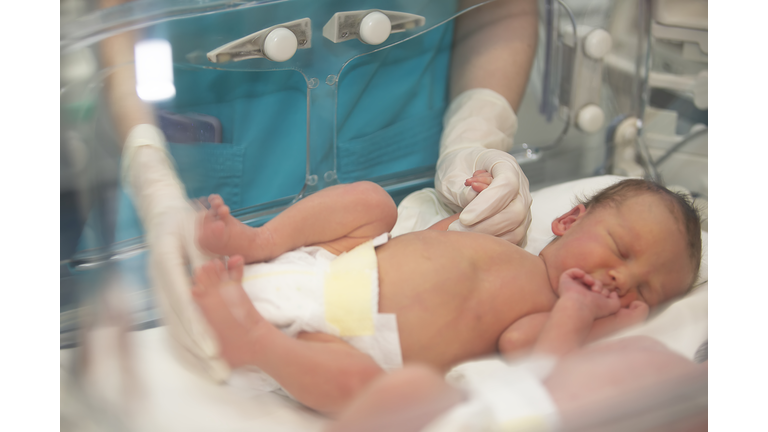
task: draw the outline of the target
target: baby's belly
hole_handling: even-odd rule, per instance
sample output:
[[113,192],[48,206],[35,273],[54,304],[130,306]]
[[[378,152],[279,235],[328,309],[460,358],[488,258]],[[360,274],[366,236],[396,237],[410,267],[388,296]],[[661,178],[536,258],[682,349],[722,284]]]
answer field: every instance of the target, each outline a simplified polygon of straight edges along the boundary
[[[395,238],[377,250],[379,265],[380,293],[380,312],[397,314],[403,358],[405,362],[424,362],[443,370],[468,359],[496,352],[497,342],[501,334],[526,308],[522,305],[517,305],[511,296],[513,287],[499,283],[511,269],[488,269],[485,257],[489,254],[507,253],[504,245],[499,245],[494,237],[479,235],[462,235],[469,233],[421,232]],[[491,242],[484,242],[486,236]]]

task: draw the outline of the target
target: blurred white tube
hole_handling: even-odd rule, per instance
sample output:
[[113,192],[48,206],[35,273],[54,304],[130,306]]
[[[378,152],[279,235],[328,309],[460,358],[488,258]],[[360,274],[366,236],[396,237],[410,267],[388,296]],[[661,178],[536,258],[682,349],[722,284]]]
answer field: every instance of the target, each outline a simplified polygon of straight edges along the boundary
[[170,43],[163,39],[150,39],[136,43],[135,48],[136,90],[139,97],[143,100],[148,102],[165,100],[174,97],[176,92],[173,78],[172,55]]

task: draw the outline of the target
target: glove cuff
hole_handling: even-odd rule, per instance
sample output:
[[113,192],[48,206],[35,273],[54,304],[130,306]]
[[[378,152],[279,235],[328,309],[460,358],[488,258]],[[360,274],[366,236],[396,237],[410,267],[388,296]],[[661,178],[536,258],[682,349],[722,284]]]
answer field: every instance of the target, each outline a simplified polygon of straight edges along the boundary
[[465,91],[453,100],[449,106],[443,118],[444,129],[441,137],[440,150],[440,156],[457,149],[471,147],[480,147],[488,149],[496,149],[509,152],[513,145],[513,138],[518,126],[517,116],[511,106],[505,98],[491,89],[478,88]]

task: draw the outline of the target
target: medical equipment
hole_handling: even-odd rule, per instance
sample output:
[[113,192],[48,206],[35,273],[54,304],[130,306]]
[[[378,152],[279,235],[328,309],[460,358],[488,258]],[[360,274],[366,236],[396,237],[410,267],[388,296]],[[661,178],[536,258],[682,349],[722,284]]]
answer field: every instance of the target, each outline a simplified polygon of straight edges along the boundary
[[[100,400],[91,393],[93,383],[123,363],[105,360],[105,370],[89,370],[98,377],[85,379],[70,372],[78,369],[76,350],[86,349],[85,339],[104,336],[95,326],[97,311],[116,328],[146,331],[106,334],[107,340],[125,339],[106,355],[130,352],[145,385],[144,414],[136,429],[205,428],[221,413],[236,411],[233,421],[246,424],[269,415],[268,425],[306,430],[319,429],[325,421],[272,394],[241,399],[180,367],[159,314],[156,296],[148,290],[146,241],[133,204],[119,185],[120,146],[103,100],[105,83],[117,72],[134,67],[130,62],[100,69],[100,46],[107,37],[140,30],[140,39],[165,38],[171,42],[176,97],[155,107],[190,120],[197,114],[209,119],[203,138],[171,140],[170,151],[190,198],[221,192],[242,220],[258,225],[309,192],[337,183],[365,179],[377,181],[398,199],[432,184],[443,115],[448,102],[445,90],[453,21],[461,11],[452,2],[424,1],[411,2],[344,2],[333,12],[324,11],[325,2],[216,1],[134,2],[99,11],[82,12],[62,21],[62,138],[61,345],[62,359],[62,387],[73,391],[73,403],[90,421],[123,424],[120,394]],[[554,52],[547,80],[558,107],[567,105],[569,114],[550,123],[538,110],[543,94],[535,81],[542,71],[537,69],[518,117],[522,127],[515,139],[528,154],[541,154],[522,167],[534,190],[591,174],[605,167],[606,148],[611,148],[613,168],[627,167],[623,175],[643,175],[642,166],[636,164],[638,150],[650,154],[664,179],[706,197],[706,143],[697,129],[680,133],[675,126],[685,118],[670,107],[657,109],[652,94],[642,116],[637,112],[644,76],[632,61],[647,52],[630,53],[629,69],[616,59],[619,48],[626,46],[607,19],[594,19],[587,14],[593,2],[564,1],[572,12],[555,19],[549,31],[555,39],[541,39]],[[661,14],[650,32],[693,57],[702,29]],[[706,72],[672,64],[685,74],[684,82],[665,75],[649,75],[648,82],[685,99],[687,90],[701,107]],[[698,166],[694,172],[673,178],[679,149],[693,149]],[[589,111],[578,128],[578,100],[601,107],[604,119],[602,127],[591,127]],[[535,213],[528,236],[529,248],[548,240],[548,234],[530,235],[548,221]],[[703,342],[701,332],[681,333],[688,356]],[[254,44],[238,61],[222,62],[244,38]],[[187,396],[198,406],[193,415],[180,419],[175,414]],[[582,51],[605,50],[603,29],[612,36],[611,49],[598,60]],[[585,87],[564,83],[594,79],[599,72],[607,81]],[[625,2],[633,19],[646,2]],[[629,44],[648,46],[641,35],[624,35]],[[383,93],[403,104],[380,105]],[[706,308],[706,285],[695,298]],[[117,300],[100,298],[107,285]],[[659,324],[655,330],[661,339],[669,327]],[[706,65],[706,54],[687,60]],[[594,45],[587,40],[590,34],[603,35]],[[558,2],[546,2],[547,7],[564,11]],[[634,143],[639,132],[648,149]],[[602,9],[617,13],[621,6],[608,6]],[[404,13],[404,21],[397,21],[395,12]],[[87,417],[97,411],[105,413],[103,417]],[[558,142],[557,147],[544,151],[545,146]],[[623,86],[625,78],[638,85]],[[683,183],[692,177],[698,184]],[[405,63],[408,72],[397,71]]]
[[[516,139],[523,149],[511,150],[533,184],[546,185],[576,177],[598,174],[645,176],[683,186],[699,197],[707,197],[706,139],[707,107],[707,1],[655,1],[621,2],[543,1],[539,50],[525,102],[517,114],[525,124],[537,126],[521,130]],[[571,163],[576,152],[583,154],[580,166]]]

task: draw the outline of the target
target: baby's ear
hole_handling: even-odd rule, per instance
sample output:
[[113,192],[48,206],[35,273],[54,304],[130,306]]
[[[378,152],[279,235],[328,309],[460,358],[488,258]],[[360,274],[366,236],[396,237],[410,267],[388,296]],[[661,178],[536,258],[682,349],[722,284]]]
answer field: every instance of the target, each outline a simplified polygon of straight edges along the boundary
[[587,209],[583,204],[579,204],[568,212],[561,216],[555,219],[552,223],[552,232],[557,236],[561,236],[579,219],[585,214]]

